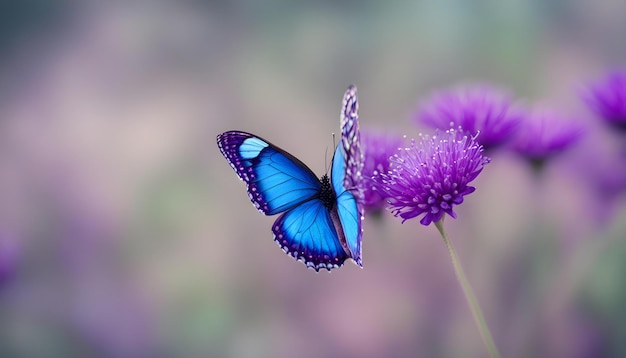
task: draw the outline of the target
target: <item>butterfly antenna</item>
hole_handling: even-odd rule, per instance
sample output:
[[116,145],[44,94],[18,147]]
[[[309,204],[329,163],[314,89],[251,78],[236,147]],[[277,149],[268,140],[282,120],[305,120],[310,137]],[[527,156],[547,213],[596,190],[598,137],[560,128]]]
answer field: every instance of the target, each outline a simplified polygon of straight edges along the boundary
[[325,162],[326,174],[328,174],[329,170],[327,158],[328,151],[328,147],[326,147],[325,150]]
[[[330,170],[329,166],[327,162],[327,157],[328,147],[326,147],[325,158],[325,165],[327,169],[326,168],[326,172],[327,174]],[[335,133],[332,133],[333,141],[333,148],[335,148]]]

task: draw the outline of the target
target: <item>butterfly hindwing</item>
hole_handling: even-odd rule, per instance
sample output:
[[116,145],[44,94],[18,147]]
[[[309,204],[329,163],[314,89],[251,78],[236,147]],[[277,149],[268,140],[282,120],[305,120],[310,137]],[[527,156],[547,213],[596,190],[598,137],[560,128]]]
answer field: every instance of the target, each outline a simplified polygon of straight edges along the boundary
[[221,152],[241,179],[247,184],[248,195],[258,210],[267,215],[272,215],[286,211],[311,198],[318,194],[320,189],[320,181],[308,167],[290,154],[259,137],[248,133],[236,131],[230,131],[218,135],[217,142]]
[[329,269],[340,267],[348,257],[340,242],[329,212],[320,199],[312,199],[288,211],[280,216],[273,225],[274,240],[281,246],[284,251],[292,256],[297,260],[302,260],[307,266],[317,271],[321,268]]

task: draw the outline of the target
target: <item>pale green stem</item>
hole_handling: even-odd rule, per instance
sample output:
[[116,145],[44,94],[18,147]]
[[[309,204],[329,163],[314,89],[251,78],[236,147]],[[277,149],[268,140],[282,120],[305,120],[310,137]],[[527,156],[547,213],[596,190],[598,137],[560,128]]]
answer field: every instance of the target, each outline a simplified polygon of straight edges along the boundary
[[491,357],[501,357],[494,343],[493,339],[472,289],[466,277],[456,253],[443,227],[443,219],[435,223],[435,224],[443,239],[445,244],[449,251],[457,278],[461,286],[471,310],[476,325]]

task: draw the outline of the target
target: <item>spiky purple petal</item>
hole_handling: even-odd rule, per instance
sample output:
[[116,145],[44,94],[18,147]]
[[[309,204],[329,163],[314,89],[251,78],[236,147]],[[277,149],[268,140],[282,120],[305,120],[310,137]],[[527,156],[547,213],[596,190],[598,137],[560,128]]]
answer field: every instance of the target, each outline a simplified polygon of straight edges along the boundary
[[391,158],[391,166],[389,170],[374,179],[378,187],[388,199],[389,207],[395,216],[400,216],[404,221],[425,214],[419,223],[426,225],[441,220],[445,213],[456,219],[453,207],[463,202],[463,197],[475,191],[474,187],[467,185],[475,179],[490,159],[482,154],[483,148],[473,137],[463,134],[463,130],[459,128],[436,133],[432,136],[420,134],[419,140],[412,139],[408,147],[403,148]]

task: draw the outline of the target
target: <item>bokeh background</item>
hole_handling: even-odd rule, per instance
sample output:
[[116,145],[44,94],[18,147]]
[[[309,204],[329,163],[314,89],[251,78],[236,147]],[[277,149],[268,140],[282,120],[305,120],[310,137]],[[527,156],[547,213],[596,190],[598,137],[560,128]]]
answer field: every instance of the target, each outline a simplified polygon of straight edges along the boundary
[[410,121],[420,102],[434,90],[477,80],[510,88],[522,100],[547,102],[588,124],[588,135],[576,147],[554,159],[539,177],[517,156],[498,152],[475,183],[477,189],[446,224],[499,348],[505,357],[626,357],[626,204],[622,182],[612,183],[610,190],[593,182],[625,168],[624,138],[605,128],[581,101],[577,89],[606,72],[626,64],[626,1],[319,1],[174,1],[93,2],[26,0],[3,3],[0,13],[0,356],[13,357],[482,357],[487,355],[454,275],[448,253],[434,228],[386,215],[365,218],[362,270],[349,262],[337,271],[316,273],[285,255],[271,239],[272,218],[260,215],[249,202],[245,189],[214,144],[217,133],[237,128],[261,135],[293,153],[321,175],[327,168],[338,123],[341,95],[350,82],[359,86],[361,126],[415,136],[421,130]]

